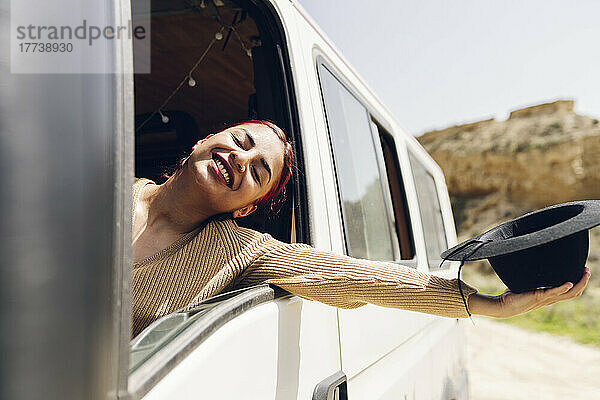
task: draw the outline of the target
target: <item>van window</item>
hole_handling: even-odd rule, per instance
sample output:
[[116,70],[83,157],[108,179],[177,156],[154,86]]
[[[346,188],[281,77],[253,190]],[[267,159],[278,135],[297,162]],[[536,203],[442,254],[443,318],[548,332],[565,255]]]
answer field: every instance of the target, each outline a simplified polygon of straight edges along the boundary
[[385,202],[381,175],[371,125],[371,119],[367,110],[337,79],[324,65],[319,64],[319,75],[329,131],[331,139],[339,192],[342,200],[342,212],[348,252],[353,257],[376,260],[394,260],[394,250],[388,214]]
[[434,178],[414,155],[409,153],[409,157],[416,188],[416,190],[423,229],[424,239],[426,246],[426,252],[430,269],[438,268],[441,261],[440,255],[447,247],[447,241],[444,228],[442,213],[437,190]]
[[384,130],[380,125],[376,125],[379,135],[387,177],[393,210],[394,222],[400,248],[400,258],[403,260],[412,260],[415,256],[415,251],[414,242],[408,209],[408,205],[406,195],[396,148],[393,136]]
[[[286,52],[278,33],[277,25],[264,5],[259,6],[244,2],[228,2],[224,4],[207,1],[205,8],[179,1],[169,2],[152,2],[152,67],[151,74],[134,74],[135,112],[135,176],[151,179],[157,183],[163,183],[199,139],[223,129],[233,122],[254,119],[268,119],[279,125],[298,146],[297,166],[300,172],[302,168],[300,141],[294,128],[292,101],[293,91],[284,71]],[[302,200],[303,190],[300,173],[285,191],[289,194],[278,206],[278,214],[266,207],[238,221],[240,225],[271,234],[276,239],[287,242],[291,240],[306,241],[305,216],[305,204]],[[292,217],[298,218],[294,231],[297,235],[292,238]],[[134,55],[145,50],[134,46]],[[175,47],[172,38],[177,38]],[[296,207],[292,213],[292,202]]]

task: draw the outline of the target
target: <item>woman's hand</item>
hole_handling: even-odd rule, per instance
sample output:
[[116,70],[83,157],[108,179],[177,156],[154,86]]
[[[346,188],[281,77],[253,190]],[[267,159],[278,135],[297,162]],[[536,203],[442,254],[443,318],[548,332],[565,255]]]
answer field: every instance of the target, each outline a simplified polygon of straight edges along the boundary
[[477,314],[501,318],[506,318],[525,313],[543,306],[578,297],[581,295],[587,284],[591,275],[588,267],[586,267],[582,279],[575,285],[569,282],[557,287],[546,289],[540,289],[532,291],[520,293],[514,293],[508,290],[497,296],[491,296],[477,293],[469,296],[468,303],[469,311],[473,314]]

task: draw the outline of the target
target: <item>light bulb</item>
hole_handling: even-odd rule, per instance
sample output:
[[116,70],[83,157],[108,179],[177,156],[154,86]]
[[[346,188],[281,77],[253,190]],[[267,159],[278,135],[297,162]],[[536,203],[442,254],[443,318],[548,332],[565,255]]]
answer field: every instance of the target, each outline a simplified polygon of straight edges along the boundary
[[192,76],[189,76],[188,83],[189,86],[192,87],[196,86],[196,82]]
[[216,40],[222,40],[223,38],[223,34],[220,32],[216,32],[215,37]]
[[202,8],[206,8],[205,0],[202,0],[200,4],[201,9]]
[[164,115],[160,110],[159,113],[161,115],[161,119],[164,124],[165,122],[165,124],[169,122],[169,120],[168,116]]

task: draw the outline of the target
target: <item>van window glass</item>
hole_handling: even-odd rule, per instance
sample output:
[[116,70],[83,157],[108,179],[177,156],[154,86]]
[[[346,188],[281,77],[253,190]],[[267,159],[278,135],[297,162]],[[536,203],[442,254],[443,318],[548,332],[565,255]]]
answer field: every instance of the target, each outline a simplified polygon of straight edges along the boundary
[[342,199],[342,208],[348,251],[354,257],[377,260],[394,260],[394,256],[388,216],[383,194],[382,183],[371,126],[370,116],[364,106],[321,64],[319,72],[328,125],[333,147],[334,158],[340,195]]
[[420,214],[422,223],[427,256],[430,268],[437,268],[441,261],[440,255],[447,247],[447,242],[444,229],[442,213],[434,178],[418,160],[413,154],[409,154],[410,161],[418,198]]
[[404,260],[409,260],[415,257],[414,241],[413,237],[404,185],[397,155],[397,151],[393,137],[380,126],[376,124],[379,135],[381,145],[383,152],[383,157],[387,173],[387,178],[392,204],[395,227],[400,249],[400,258]]

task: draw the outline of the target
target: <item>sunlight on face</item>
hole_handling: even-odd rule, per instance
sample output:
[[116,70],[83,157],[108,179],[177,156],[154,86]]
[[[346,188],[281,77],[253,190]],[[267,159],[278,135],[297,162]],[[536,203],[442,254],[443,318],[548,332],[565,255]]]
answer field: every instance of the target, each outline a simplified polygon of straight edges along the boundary
[[195,147],[190,157],[189,164],[193,169],[197,182],[207,197],[215,213],[231,212],[252,204],[257,200],[265,196],[278,181],[283,169],[284,145],[277,135],[267,126],[251,123],[245,123],[227,129],[211,136]]

